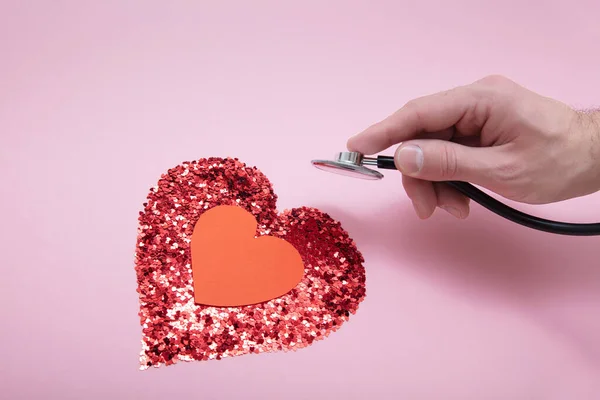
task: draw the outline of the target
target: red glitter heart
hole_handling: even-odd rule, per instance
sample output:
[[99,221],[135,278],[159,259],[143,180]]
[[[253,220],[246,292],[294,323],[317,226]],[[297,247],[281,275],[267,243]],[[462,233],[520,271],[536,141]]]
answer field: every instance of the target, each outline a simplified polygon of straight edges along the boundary
[[[151,190],[140,214],[135,262],[140,302],[140,319],[142,326],[141,368],[172,364],[179,360],[208,360],[254,353],[294,350],[305,347],[335,331],[356,312],[365,295],[365,273],[362,256],[352,240],[337,221],[317,209],[304,207],[287,210],[279,214],[276,209],[277,198],[268,179],[254,167],[249,167],[236,159],[208,158],[182,164],[169,170]],[[256,235],[270,235],[283,238],[295,247],[301,255],[305,268],[304,276],[299,284],[285,295],[256,305],[237,307],[217,307],[197,305],[194,300],[190,243],[195,223],[204,211],[220,205],[236,205],[250,212],[258,222]]]

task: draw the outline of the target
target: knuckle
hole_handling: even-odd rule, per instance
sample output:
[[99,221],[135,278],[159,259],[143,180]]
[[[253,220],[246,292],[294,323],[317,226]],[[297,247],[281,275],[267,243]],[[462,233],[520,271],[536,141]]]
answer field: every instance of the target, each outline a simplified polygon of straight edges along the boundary
[[521,202],[527,202],[528,191],[526,188],[531,188],[531,182],[528,182],[526,171],[523,163],[511,159],[496,166],[495,168],[490,174],[495,182],[496,187],[492,189],[510,199]]
[[496,166],[495,169],[494,174],[499,183],[513,183],[519,180],[522,175],[522,169],[519,163],[513,160],[508,160]]
[[417,98],[413,98],[405,103],[404,108],[411,111],[417,108],[418,100]]
[[478,81],[482,84],[491,87],[500,87],[505,85],[511,82],[508,78],[503,75],[499,74],[493,74],[485,77]]
[[458,172],[459,168],[458,161],[455,149],[451,146],[442,146],[440,153],[440,172],[441,178],[445,180],[449,180],[453,179],[458,176]]
[[383,147],[388,148],[396,144],[397,140],[396,141],[394,130],[389,126],[385,126],[382,128],[382,132],[381,136],[382,136]]
[[421,121],[422,115],[421,117],[422,99],[420,98],[416,98],[410,100],[405,104],[404,109],[414,120],[415,126],[421,126]]

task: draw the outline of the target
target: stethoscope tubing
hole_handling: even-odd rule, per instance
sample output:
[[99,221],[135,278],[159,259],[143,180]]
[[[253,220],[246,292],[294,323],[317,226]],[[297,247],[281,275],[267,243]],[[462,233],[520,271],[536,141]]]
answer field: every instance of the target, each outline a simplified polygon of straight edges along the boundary
[[[467,197],[492,212],[504,218],[513,222],[529,228],[554,234],[576,236],[595,236],[600,235],[600,223],[571,223],[554,221],[530,215],[515,209],[501,202],[467,182],[457,181],[446,181],[444,183],[452,187]],[[385,156],[377,156],[377,167],[381,169],[397,169],[393,157]]]

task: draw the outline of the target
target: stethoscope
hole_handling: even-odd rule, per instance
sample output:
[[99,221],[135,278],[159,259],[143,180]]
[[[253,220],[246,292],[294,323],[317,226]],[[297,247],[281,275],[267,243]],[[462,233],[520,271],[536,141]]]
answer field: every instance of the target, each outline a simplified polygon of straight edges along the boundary
[[[469,183],[457,181],[446,181],[446,183],[485,208],[506,219],[521,225],[537,230],[555,234],[578,236],[589,236],[600,235],[600,223],[568,223],[549,220],[533,216],[514,209],[493,198]],[[373,180],[380,180],[385,176],[379,171],[366,167],[370,166],[382,169],[393,170],[397,169],[393,157],[386,156],[368,157],[356,152],[339,152],[333,160],[313,160],[311,164],[322,170],[352,177]]]

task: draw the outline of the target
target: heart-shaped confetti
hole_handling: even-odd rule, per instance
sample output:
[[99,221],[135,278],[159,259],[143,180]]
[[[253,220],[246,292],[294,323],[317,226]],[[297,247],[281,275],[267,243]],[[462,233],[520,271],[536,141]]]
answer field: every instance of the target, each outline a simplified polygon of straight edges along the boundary
[[[325,213],[313,208],[302,207],[278,213],[276,209],[277,198],[268,179],[254,167],[249,167],[236,159],[209,158],[184,163],[171,169],[160,178],[157,186],[150,190],[144,210],[140,213],[135,263],[140,301],[140,319],[142,326],[141,368],[172,364],[179,360],[208,360],[254,353],[294,350],[305,347],[335,331],[355,313],[365,296],[365,273],[362,256],[351,239],[338,222]],[[258,304],[235,307],[208,306],[196,304],[193,279],[191,245],[193,230],[201,215],[218,206],[237,206],[252,214],[257,222],[256,237],[267,235],[283,239],[297,250],[304,264],[304,276],[293,289],[281,296]]]

